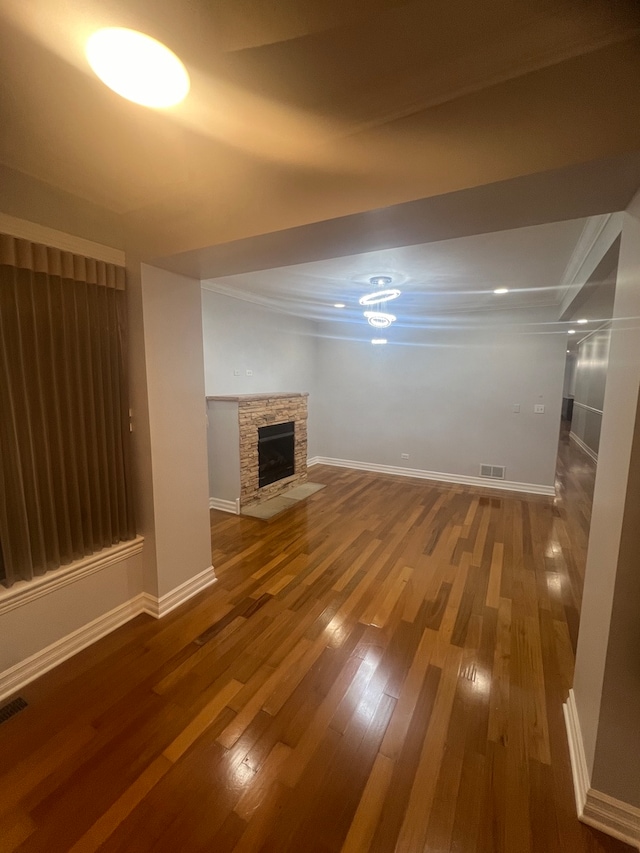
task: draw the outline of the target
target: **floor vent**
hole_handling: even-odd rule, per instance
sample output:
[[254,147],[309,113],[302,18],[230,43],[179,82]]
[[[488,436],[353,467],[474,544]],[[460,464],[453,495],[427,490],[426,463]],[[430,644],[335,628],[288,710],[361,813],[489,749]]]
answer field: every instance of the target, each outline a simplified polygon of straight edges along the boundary
[[0,708],[0,724],[4,723],[13,716],[26,708],[28,703],[21,697],[18,697]]
[[492,465],[480,464],[480,476],[493,479],[505,479],[505,466]]

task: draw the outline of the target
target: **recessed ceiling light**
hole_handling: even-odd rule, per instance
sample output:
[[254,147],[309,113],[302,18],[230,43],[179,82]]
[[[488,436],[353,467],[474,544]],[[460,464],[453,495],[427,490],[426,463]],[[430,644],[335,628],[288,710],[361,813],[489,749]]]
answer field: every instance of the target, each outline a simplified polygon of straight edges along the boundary
[[344,308],[346,307],[345,303],[337,302],[339,303],[334,303],[334,308]]
[[570,350],[568,349],[565,351],[568,353],[570,353]]
[[577,322],[579,324],[584,324],[588,323],[588,319],[584,318],[580,318],[582,319],[578,319]]
[[576,333],[575,330],[571,329],[569,331],[568,329],[568,334],[572,335]]
[[185,98],[190,88],[189,76],[182,62],[170,49],[148,35],[129,29],[112,27],[99,30],[91,35],[87,41],[85,51],[90,66],[102,82],[122,97],[144,106],[158,108],[173,106]]
[[494,294],[504,294],[509,292],[509,288],[498,288],[493,290]]
[[374,345],[383,345],[387,343],[387,339],[381,338],[375,338],[370,341]]

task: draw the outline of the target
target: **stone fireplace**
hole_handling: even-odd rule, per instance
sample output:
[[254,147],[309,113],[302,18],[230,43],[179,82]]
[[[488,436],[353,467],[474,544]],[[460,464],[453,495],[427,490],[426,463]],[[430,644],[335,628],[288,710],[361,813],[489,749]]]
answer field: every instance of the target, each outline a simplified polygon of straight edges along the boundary
[[[279,393],[207,397],[210,498],[211,507],[238,512],[242,508],[282,493],[288,489],[307,480],[307,411],[308,393]],[[293,450],[293,473],[283,466],[286,475],[260,487],[260,431],[267,444],[279,432],[283,442],[292,438]],[[286,444],[282,443],[277,447],[277,456],[283,456]],[[268,429],[281,424],[282,430]]]

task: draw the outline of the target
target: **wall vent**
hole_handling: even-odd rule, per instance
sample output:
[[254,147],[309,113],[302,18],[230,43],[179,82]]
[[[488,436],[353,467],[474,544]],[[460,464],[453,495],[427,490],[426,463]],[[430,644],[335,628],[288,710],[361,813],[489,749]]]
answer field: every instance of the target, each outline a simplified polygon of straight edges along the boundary
[[494,479],[505,479],[505,466],[481,464],[480,467],[480,476],[482,477]]
[[0,724],[5,722],[20,711],[27,707],[27,702],[22,697],[18,697],[0,708]]

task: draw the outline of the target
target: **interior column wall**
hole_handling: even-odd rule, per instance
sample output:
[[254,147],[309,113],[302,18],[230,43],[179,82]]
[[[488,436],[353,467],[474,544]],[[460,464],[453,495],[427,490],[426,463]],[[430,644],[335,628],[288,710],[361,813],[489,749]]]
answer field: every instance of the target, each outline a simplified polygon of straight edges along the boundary
[[147,493],[147,506],[154,516],[147,521],[153,524],[158,596],[163,596],[211,566],[211,558],[202,323],[201,291],[199,281],[142,264],[141,271],[141,287],[149,435],[149,444],[152,496]]
[[640,747],[637,709],[640,705],[640,680],[638,676],[638,549],[637,494],[634,490],[637,464],[637,409],[640,380],[640,193],[624,215],[615,297],[598,466],[595,487],[574,682],[574,691],[588,771],[598,790],[640,807],[640,767],[637,758]]

